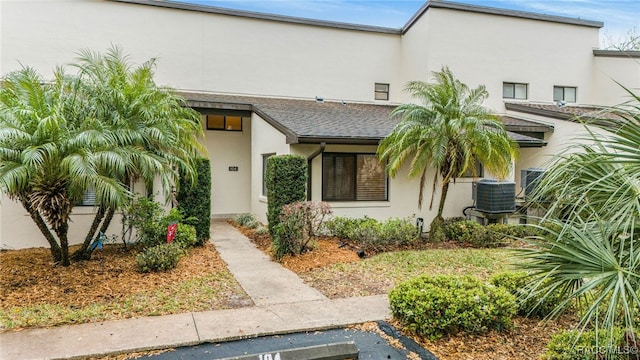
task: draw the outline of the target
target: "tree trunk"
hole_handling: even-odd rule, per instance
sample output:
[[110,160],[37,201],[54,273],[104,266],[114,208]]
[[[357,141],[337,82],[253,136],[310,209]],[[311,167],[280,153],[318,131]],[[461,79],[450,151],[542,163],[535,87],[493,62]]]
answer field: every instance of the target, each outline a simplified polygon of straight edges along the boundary
[[104,217],[106,209],[102,206],[100,206],[91,226],[88,232],[82,245],[78,250],[74,252],[71,258],[75,260],[89,260],[91,256],[91,252],[89,249],[89,247],[98,229],[98,228]]
[[20,196],[20,201],[23,206],[27,211],[32,219],[35,223],[50,245],[50,249],[52,257],[55,262],[60,262],[62,258],[62,250],[55,237],[51,231],[46,224],[46,223],[40,215],[37,210],[33,208],[29,200],[25,196]]
[[102,224],[99,231],[105,234],[112,220],[115,213],[115,209],[113,207],[109,207],[106,212],[106,215]]
[[63,222],[61,226],[56,229],[56,232],[60,241],[61,253],[61,257],[60,264],[65,267],[70,265],[69,249],[68,242],[68,229],[69,227],[67,222]]
[[444,206],[446,199],[449,187],[450,182],[449,181],[445,181],[442,186],[442,191],[439,204],[437,217],[438,216],[442,218]]

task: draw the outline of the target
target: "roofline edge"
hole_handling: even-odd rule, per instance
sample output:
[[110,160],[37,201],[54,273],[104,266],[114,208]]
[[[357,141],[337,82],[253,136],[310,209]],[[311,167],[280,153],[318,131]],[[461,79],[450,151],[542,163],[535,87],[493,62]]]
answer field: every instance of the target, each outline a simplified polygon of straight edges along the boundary
[[428,0],[411,18],[401,30],[403,35],[416,23],[429,8],[436,8],[465,11],[472,12],[495,15],[512,17],[551,22],[582,26],[601,28],[604,27],[604,23],[600,21],[590,20],[554,15],[543,14],[531,12],[474,5],[460,3],[447,1],[435,0]]
[[280,15],[232,9],[172,1],[148,0],[106,0],[108,1],[140,5],[154,6],[158,7],[207,13],[248,18],[271,21],[297,24],[348,30],[370,32],[395,35],[402,35],[402,28],[390,28],[378,26],[355,24],[297,17],[292,16]]

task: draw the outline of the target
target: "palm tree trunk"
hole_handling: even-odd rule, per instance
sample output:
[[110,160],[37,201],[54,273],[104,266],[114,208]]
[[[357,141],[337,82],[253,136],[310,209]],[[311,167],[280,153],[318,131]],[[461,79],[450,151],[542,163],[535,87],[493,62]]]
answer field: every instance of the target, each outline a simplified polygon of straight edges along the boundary
[[[107,210],[106,215],[102,224],[100,228],[100,232],[105,234],[112,220],[115,213],[115,208],[111,207],[110,206]],[[126,247],[126,242],[125,245]]]
[[443,211],[450,183],[450,182],[445,180],[442,186],[442,191],[439,204],[437,217],[443,218],[442,217]]
[[89,230],[81,247],[70,257],[75,260],[89,260],[91,256],[91,252],[88,250],[101,222],[102,222],[106,210],[104,206],[100,206],[91,226]]
[[35,223],[50,245],[50,249],[52,257],[55,262],[60,262],[62,258],[62,250],[55,237],[51,231],[46,224],[46,223],[36,209],[34,209],[29,200],[25,196],[20,196],[20,201],[23,206],[27,211],[32,219]]
[[69,227],[67,222],[64,222],[55,230],[60,240],[61,254],[60,264],[65,267],[70,265],[69,249],[68,242],[68,229]]

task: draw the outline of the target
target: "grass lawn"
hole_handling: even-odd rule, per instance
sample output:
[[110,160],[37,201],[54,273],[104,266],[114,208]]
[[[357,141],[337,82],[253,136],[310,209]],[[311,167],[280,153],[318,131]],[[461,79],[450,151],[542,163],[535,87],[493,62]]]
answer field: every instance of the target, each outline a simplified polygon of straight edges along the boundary
[[335,264],[326,267],[322,267],[299,273],[305,281],[331,298],[372,295],[386,293],[393,287],[400,282],[422,274],[447,274],[472,275],[487,279],[495,273],[510,269],[513,251],[506,249],[481,249],[460,248],[456,249],[438,249],[403,251],[383,253],[361,261]]

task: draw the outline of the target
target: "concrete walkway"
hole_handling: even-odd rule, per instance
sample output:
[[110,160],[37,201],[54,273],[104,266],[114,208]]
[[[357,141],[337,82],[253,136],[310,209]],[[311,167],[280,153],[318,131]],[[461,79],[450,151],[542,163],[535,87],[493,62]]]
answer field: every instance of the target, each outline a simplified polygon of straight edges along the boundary
[[390,317],[386,295],[330,300],[309,286],[293,273],[270,260],[245,237],[225,222],[213,222],[212,227],[212,240],[231,272],[257,306],[236,309],[189,313],[67,326],[44,329],[34,329],[0,334],[0,359],[57,359],[80,358],[110,354],[176,347],[207,342],[220,342],[252,337],[340,327],[369,321],[382,320]]

